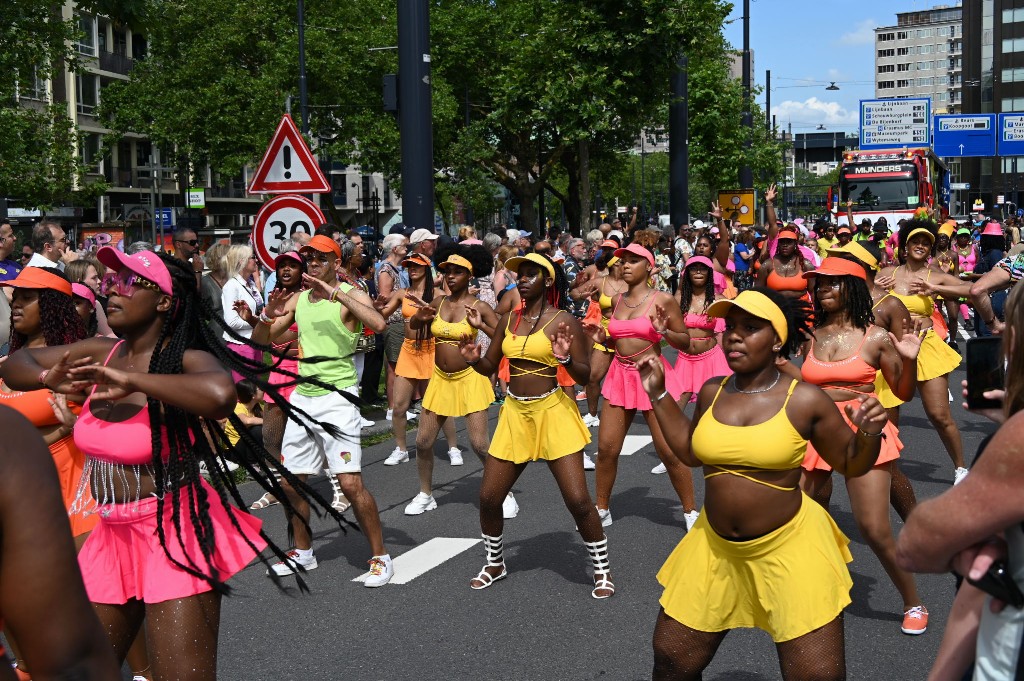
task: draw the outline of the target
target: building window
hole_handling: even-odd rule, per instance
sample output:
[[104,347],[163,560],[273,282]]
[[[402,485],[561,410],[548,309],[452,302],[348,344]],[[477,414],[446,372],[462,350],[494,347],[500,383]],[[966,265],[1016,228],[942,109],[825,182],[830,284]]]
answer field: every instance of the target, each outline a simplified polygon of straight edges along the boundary
[[934,61],[927,61],[923,62],[916,62],[916,69],[920,71],[925,70],[933,70],[935,63]]
[[151,162],[152,148],[151,142],[144,140],[139,140],[135,142],[136,152],[136,167],[149,167]]
[[96,43],[97,37],[96,33],[97,23],[95,17],[83,14],[79,14],[78,19],[78,28],[79,34],[77,38],[76,48],[79,53],[89,56],[97,56],[96,49]]
[[936,36],[950,36],[950,27],[939,27],[936,31]]
[[916,82],[918,87],[925,86],[930,86],[934,85],[934,78],[919,78]]
[[1002,51],[1005,53],[1024,51],[1024,38],[1018,38],[1016,39],[1004,39],[1002,42]]
[[890,57],[895,56],[895,51],[892,49],[881,49],[883,50],[878,50],[877,54],[879,58]]
[[1003,23],[1012,23],[1024,21],[1024,9],[1008,9],[1002,11],[1002,19]]
[[897,40],[906,40],[908,36],[906,31],[899,31],[901,32],[897,32]]
[[1001,100],[1001,112],[1015,112],[1024,111],[1024,98],[1005,98]]
[[948,100],[948,93],[942,92],[944,93],[939,93],[937,96],[938,101],[943,102],[944,102]]
[[898,80],[896,84],[897,88],[903,88],[910,87],[911,85],[911,81],[909,80]]
[[895,86],[894,81],[881,81],[877,84],[879,89],[891,89]]
[[897,55],[900,56],[905,56],[910,54],[911,50],[911,48],[907,47],[900,47],[902,48],[897,48]]
[[101,139],[100,134],[90,133],[82,135],[80,151],[83,163],[90,172],[100,172],[100,163],[102,159],[100,152],[101,148]]
[[888,73],[895,72],[895,65],[889,64],[891,65],[880,65],[878,68],[878,73]]
[[895,33],[883,33],[878,35],[878,41],[891,41],[895,39]]
[[77,92],[77,109],[78,113],[86,115],[93,115],[99,103],[99,76],[87,73],[83,73],[76,76]]
[[897,67],[897,71],[900,72],[906,72],[911,70],[912,65],[908,63],[903,63],[905,64],[898,64]]

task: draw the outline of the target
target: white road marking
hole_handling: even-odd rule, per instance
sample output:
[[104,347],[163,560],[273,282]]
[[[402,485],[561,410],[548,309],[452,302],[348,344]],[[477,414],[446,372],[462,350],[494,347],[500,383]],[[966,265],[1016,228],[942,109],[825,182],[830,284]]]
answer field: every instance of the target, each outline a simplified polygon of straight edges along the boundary
[[623,444],[620,455],[625,456],[631,455],[639,451],[643,448],[652,443],[652,439],[650,436],[636,435],[626,435]]
[[[436,537],[412,549],[393,559],[395,573],[389,584],[406,584],[461,553],[481,542],[481,539]],[[370,575],[368,571],[351,581],[362,582]]]

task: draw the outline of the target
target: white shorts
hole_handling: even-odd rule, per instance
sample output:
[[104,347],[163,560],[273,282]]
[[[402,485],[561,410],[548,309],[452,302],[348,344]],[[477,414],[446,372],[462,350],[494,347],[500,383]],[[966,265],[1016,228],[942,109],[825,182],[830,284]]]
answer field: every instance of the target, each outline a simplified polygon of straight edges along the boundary
[[305,396],[296,391],[289,398],[290,405],[305,412],[315,421],[333,425],[341,431],[340,440],[326,431],[317,423],[306,423],[311,433],[302,424],[289,419],[286,424],[282,446],[283,466],[294,474],[316,474],[327,468],[332,474],[347,473],[359,473],[361,469],[361,416],[356,406],[342,396],[334,392],[315,397]]

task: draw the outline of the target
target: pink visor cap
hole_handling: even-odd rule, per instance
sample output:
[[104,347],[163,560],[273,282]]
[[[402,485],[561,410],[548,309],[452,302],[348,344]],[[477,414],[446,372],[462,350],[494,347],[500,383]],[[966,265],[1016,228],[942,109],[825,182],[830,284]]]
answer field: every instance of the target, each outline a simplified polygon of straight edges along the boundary
[[647,260],[652,267],[655,265],[654,258],[650,251],[636,243],[632,243],[624,248],[619,248],[613,252],[615,256],[621,258],[627,254],[632,254],[640,256]]
[[101,263],[118,273],[124,268],[156,284],[162,292],[168,295],[173,295],[173,290],[171,276],[166,266],[156,253],[148,251],[141,252],[129,256],[110,246],[106,246],[97,251],[97,257]]
[[79,283],[75,283],[71,284],[73,295],[88,300],[94,307],[96,304],[96,297],[93,291],[86,285]]

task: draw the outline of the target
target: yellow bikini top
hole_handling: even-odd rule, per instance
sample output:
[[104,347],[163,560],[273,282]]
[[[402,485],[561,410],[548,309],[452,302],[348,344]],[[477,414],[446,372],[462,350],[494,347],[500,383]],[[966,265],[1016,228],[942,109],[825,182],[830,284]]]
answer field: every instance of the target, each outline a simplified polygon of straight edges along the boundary
[[441,311],[448,296],[444,296],[438,306],[438,311],[431,323],[430,330],[437,343],[446,343],[454,345],[458,345],[463,338],[468,337],[475,338],[477,334],[477,330],[470,325],[466,317],[457,322],[452,322],[446,321],[441,318]]
[[598,301],[598,303],[602,311],[608,311],[612,306],[612,298],[604,293],[604,287],[607,278],[607,274],[606,277],[602,279]]
[[[794,379],[790,384],[784,404],[778,412],[766,421],[750,426],[737,426],[720,423],[714,416],[714,406],[729,377],[724,377],[710,407],[702,416],[694,431],[691,445],[693,453],[704,465],[719,469],[705,474],[705,479],[724,474],[734,475],[782,491],[792,491],[798,487],[781,487],[748,475],[762,470],[780,471],[798,468],[804,460],[807,442],[793,426],[786,413],[786,408],[798,381]],[[738,465],[739,469],[721,467]]]
[[[932,297],[924,294],[900,294],[890,289],[890,294],[902,301],[911,314],[920,317],[930,317],[934,308],[934,301]],[[925,281],[929,281],[932,270],[928,268]],[[902,266],[898,266],[893,274],[894,278],[898,271]]]
[[[546,327],[559,315],[555,314],[544,326],[532,333],[524,335],[516,335],[509,327],[509,323],[514,315],[510,314],[506,324],[506,330],[501,346],[503,355],[509,359],[509,373],[510,377],[529,375],[534,375],[546,377],[555,377],[548,369],[557,367],[558,363],[554,356],[550,340],[545,333]],[[542,365],[538,367],[524,367],[516,364],[515,360],[524,360]]]

